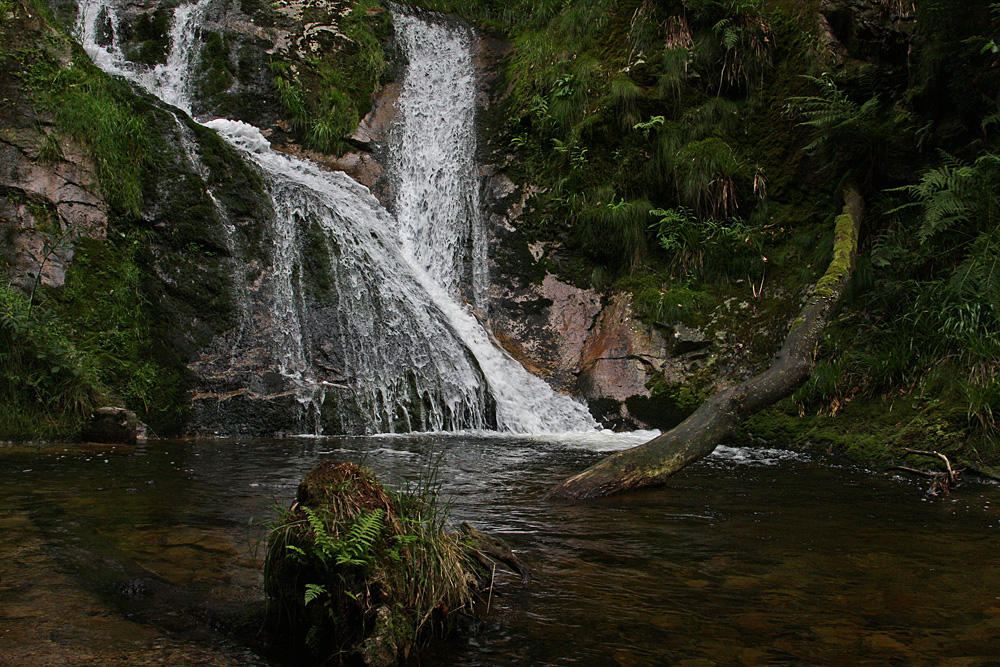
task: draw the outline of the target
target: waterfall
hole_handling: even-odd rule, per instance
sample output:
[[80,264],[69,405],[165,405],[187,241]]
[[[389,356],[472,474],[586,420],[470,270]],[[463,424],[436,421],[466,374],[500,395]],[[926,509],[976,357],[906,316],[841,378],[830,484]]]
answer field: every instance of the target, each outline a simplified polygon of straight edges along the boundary
[[[311,162],[274,151],[259,130],[243,122],[221,119],[205,122],[261,171],[276,214],[266,230],[271,244],[271,344],[278,371],[295,390],[300,402],[320,411],[331,383],[318,377],[312,354],[314,339],[335,340],[342,355],[340,373],[367,419],[369,432],[492,430],[520,433],[557,433],[597,429],[585,406],[555,392],[495,345],[473,312],[485,310],[487,284],[485,228],[479,201],[480,180],[475,161],[475,79],[472,66],[472,34],[467,28],[394,10],[394,18],[409,60],[400,99],[400,121],[394,130],[392,178],[397,192],[394,217],[365,188],[342,173],[323,170]],[[197,64],[198,29],[209,0],[175,8],[167,63],[151,69],[124,60],[118,39],[116,11],[106,0],[82,0],[77,29],[80,40],[95,63],[110,73],[121,75],[187,114],[191,108],[190,76]],[[302,288],[303,237],[320,231],[330,287],[323,319],[308,315]]]
[[82,0],[75,29],[76,35],[87,54],[101,69],[112,74],[123,76],[163,101],[190,114],[191,110],[190,80],[193,69],[192,65],[197,53],[198,27],[211,0],[199,0],[194,3],[178,6],[174,12],[168,36],[170,46],[165,64],[159,64],[151,68],[124,59],[119,39],[119,19],[115,7],[106,1]]
[[393,133],[391,173],[396,192],[395,206],[401,245],[418,279],[449,319],[482,368],[497,404],[500,429],[523,433],[545,433],[593,430],[597,425],[585,406],[557,393],[493,344],[485,330],[467,308],[458,307],[462,284],[471,284],[471,306],[484,311],[487,280],[486,233],[479,198],[480,177],[475,160],[476,150],[475,107],[477,89],[473,66],[471,29],[454,23],[427,19],[394,6],[393,20],[408,61],[398,104],[400,119]]
[[[492,425],[488,393],[476,364],[450,326],[445,316],[414,277],[395,237],[393,219],[367,189],[341,172],[326,172],[309,162],[274,151],[256,128],[238,121],[216,120],[206,124],[240,149],[262,169],[275,207],[277,244],[274,272],[276,281],[287,350],[283,356],[286,370],[309,377],[302,343],[304,336],[295,303],[299,289],[293,281],[293,256],[298,246],[297,231],[305,225],[318,224],[327,236],[333,291],[337,294],[336,331],[344,352],[345,375],[356,379],[361,404],[374,417],[373,430],[432,430],[485,429]],[[420,407],[414,414],[411,404]]]
[[390,167],[395,193],[395,210],[402,247],[414,263],[424,269],[435,282],[452,295],[458,295],[463,289],[475,308],[485,311],[488,278],[485,231],[479,198],[479,175],[476,162],[475,98],[477,91],[472,59],[472,37],[469,30],[458,26],[424,21],[395,7],[393,17],[396,32],[408,59],[398,106],[400,119],[393,129],[391,144],[393,159]]

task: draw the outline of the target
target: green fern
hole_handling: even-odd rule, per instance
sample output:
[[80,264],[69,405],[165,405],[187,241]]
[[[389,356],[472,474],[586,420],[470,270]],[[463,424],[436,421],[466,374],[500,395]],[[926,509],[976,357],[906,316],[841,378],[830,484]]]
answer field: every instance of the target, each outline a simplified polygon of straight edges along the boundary
[[922,218],[918,233],[919,241],[924,242],[936,235],[962,225],[969,224],[977,225],[976,219],[981,218],[983,222],[992,221],[998,205],[996,179],[1000,172],[1000,156],[990,153],[983,154],[971,165],[942,151],[943,163],[939,168],[928,171],[917,184],[912,184],[889,191],[907,193],[914,201],[888,211],[892,213],[915,206],[922,207]]
[[803,77],[816,85],[820,91],[819,95],[790,97],[787,101],[786,111],[804,118],[800,124],[813,130],[815,138],[804,148],[807,152],[820,153],[832,159],[841,156],[847,156],[847,160],[866,162],[870,166],[878,160],[890,140],[908,128],[904,127],[897,128],[894,120],[885,112],[881,98],[877,94],[860,104],[850,99],[829,74],[824,73],[818,77],[808,76]]
[[319,584],[305,583],[304,602],[305,605],[309,605],[312,601],[321,596],[327,594],[327,590],[325,586]]
[[344,538],[339,545],[339,552],[336,559],[336,564],[340,566],[365,566],[371,564],[373,548],[380,536],[384,527],[385,511],[379,508],[370,512],[366,512],[359,515]]

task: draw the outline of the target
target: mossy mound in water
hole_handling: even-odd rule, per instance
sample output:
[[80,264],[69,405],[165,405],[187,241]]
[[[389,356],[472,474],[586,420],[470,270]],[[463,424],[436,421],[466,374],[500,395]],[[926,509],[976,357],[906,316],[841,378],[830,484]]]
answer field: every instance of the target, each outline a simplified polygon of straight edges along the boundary
[[321,462],[301,481],[294,504],[279,519],[269,538],[265,568],[265,588],[277,632],[290,636],[296,651],[321,663],[389,665],[406,656],[419,638],[448,633],[457,617],[472,614],[477,591],[484,589],[484,548],[470,535],[446,531],[442,512],[438,511],[434,489],[415,494],[392,492],[383,487],[370,472],[351,463]]

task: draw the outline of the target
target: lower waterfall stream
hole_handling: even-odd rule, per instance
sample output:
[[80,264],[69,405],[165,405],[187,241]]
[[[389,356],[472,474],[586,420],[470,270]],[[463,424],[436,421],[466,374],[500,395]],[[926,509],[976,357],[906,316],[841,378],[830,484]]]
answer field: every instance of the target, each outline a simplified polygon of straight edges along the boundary
[[[295,387],[300,401],[321,412],[326,384],[313,377],[302,316],[301,229],[318,224],[325,236],[337,306],[335,335],[344,354],[341,373],[352,385],[370,432],[496,431],[522,434],[591,433],[599,429],[586,406],[556,392],[495,345],[472,311],[484,311],[487,284],[485,231],[478,198],[479,178],[475,158],[475,86],[470,28],[421,18],[396,8],[393,15],[408,60],[399,102],[399,120],[393,133],[391,174],[396,196],[394,217],[365,188],[340,172],[325,171],[305,160],[275,152],[258,129],[242,122],[221,119],[205,122],[260,169],[273,203],[271,293],[274,330],[270,341],[280,374]],[[126,61],[118,44],[115,7],[106,0],[85,0],[80,7],[77,32],[87,52],[105,71],[125,77],[183,112],[191,112],[190,81],[197,63],[197,28],[210,0],[203,0],[174,9],[167,63],[151,69]],[[309,331],[308,336],[326,336],[324,331]],[[111,37],[99,44],[102,31]]]
[[1000,569],[995,567],[1000,519],[995,487],[970,482],[950,500],[921,501],[926,482],[900,479],[783,451],[727,449],[691,466],[662,489],[585,504],[547,503],[541,495],[557,481],[597,461],[604,453],[571,444],[443,434],[384,437],[161,441],[130,447],[84,445],[0,446],[0,654],[0,665],[23,667],[62,665],[216,667],[291,666],[279,656],[261,657],[240,643],[256,636],[259,625],[243,628],[232,620],[260,606],[263,524],[291,502],[301,476],[321,459],[362,460],[389,484],[425,479],[428,461],[435,461],[453,522],[465,521],[508,540],[534,572],[529,586],[498,569],[491,611],[474,632],[430,645],[412,664],[447,667],[553,665],[803,666],[814,665],[990,667],[1000,641]]

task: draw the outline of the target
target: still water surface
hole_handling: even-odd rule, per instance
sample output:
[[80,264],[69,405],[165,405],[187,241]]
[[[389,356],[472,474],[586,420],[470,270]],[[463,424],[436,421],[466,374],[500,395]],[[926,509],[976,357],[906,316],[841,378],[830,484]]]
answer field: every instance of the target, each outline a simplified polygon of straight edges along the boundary
[[217,631],[214,619],[260,602],[259,524],[274,516],[273,506],[288,506],[300,478],[321,458],[363,461],[391,484],[413,483],[437,465],[454,522],[465,520],[507,539],[534,570],[534,581],[523,589],[513,576],[502,578],[499,595],[478,633],[437,645],[421,657],[421,665],[933,665],[971,666],[1000,665],[1000,538],[997,487],[969,484],[950,500],[923,501],[923,484],[780,451],[725,449],[675,477],[668,487],[589,504],[563,504],[542,499],[552,484],[603,456],[590,448],[562,443],[454,436],[373,438],[155,442],[124,449],[80,445],[0,448],[0,665],[275,665]]

